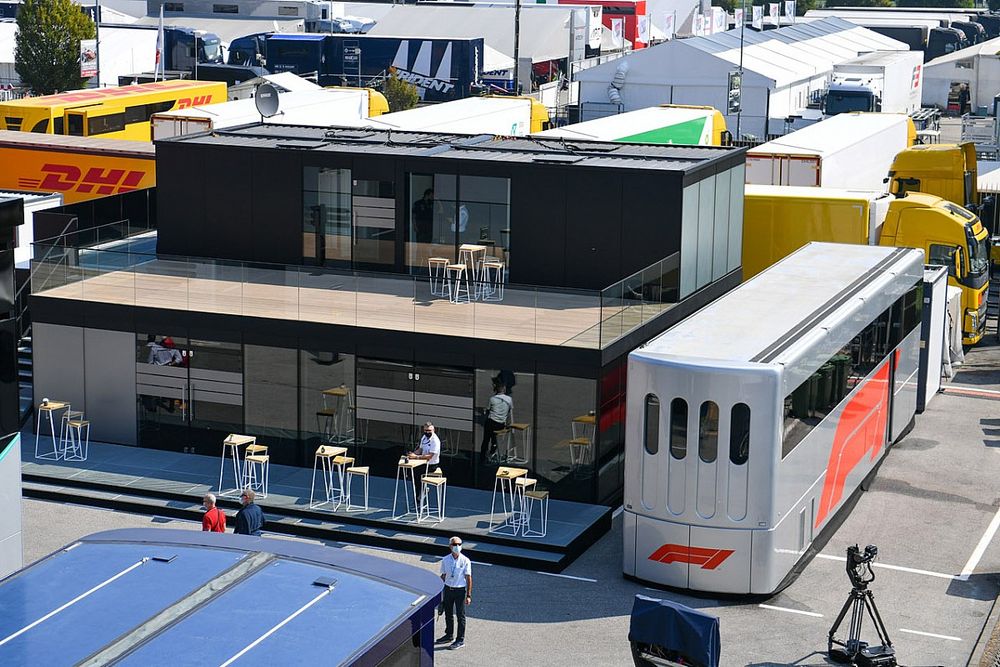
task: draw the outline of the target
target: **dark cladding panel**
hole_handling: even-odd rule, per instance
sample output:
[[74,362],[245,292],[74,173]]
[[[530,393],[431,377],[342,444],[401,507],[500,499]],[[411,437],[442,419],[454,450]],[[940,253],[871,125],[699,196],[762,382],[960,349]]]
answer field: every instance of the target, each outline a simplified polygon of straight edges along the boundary
[[627,275],[645,268],[671,254],[680,251],[682,195],[679,175],[673,174],[632,172],[623,177],[622,185],[623,237],[621,257],[622,274]]
[[553,170],[538,166],[525,166],[512,170],[511,179],[510,237],[511,253],[510,280],[511,284],[554,286],[563,284],[565,269],[565,239],[567,234],[566,213],[566,198],[573,196],[573,191],[567,189],[569,180],[553,174]]
[[[568,287],[599,290],[615,282],[624,276],[621,263],[623,203],[622,196],[622,175],[610,171],[580,170],[558,174],[570,187],[566,200],[567,221],[565,243],[565,279],[562,285]],[[554,244],[554,240],[546,243],[549,248]]]
[[[158,224],[157,252],[163,254],[212,256],[202,248],[201,234],[206,226],[205,209],[205,184],[202,178],[202,172],[197,163],[203,159],[214,161],[215,157],[231,151],[201,149],[196,145],[174,142],[158,143],[156,152],[157,186],[157,216]],[[216,190],[215,196],[225,201],[234,195]]]
[[[197,254],[216,258],[248,261],[251,257],[252,237],[260,231],[252,227],[251,218],[252,167],[250,151],[244,149],[239,150],[217,151],[210,156],[205,154],[200,161],[200,176],[211,188],[206,194],[204,206],[205,223],[198,235],[203,242]],[[277,178],[282,178],[285,174],[275,171]]]
[[246,162],[252,165],[252,172],[243,191],[252,208],[245,223],[252,233],[248,235],[251,246],[247,259],[259,262],[286,264],[301,264],[303,255],[302,224],[302,173],[301,152],[255,151]]

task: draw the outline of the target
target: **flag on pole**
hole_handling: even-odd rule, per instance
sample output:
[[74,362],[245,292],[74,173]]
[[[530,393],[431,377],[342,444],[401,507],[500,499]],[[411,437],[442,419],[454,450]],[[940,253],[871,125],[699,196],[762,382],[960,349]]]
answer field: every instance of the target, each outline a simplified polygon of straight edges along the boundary
[[154,73],[154,81],[158,80],[158,75],[162,74],[163,68],[164,31],[163,16],[163,5],[161,2],[160,9],[159,23],[157,36]]
[[639,41],[648,44],[650,40],[650,22],[648,16],[643,15],[638,17],[638,37]]
[[665,35],[665,39],[669,40],[673,38],[675,33],[675,12],[669,12],[665,15],[663,31]]
[[700,13],[695,13],[694,20],[694,36],[700,36],[704,35],[705,31],[705,27],[704,16]]
[[741,8],[735,8],[734,11],[734,28],[739,29],[743,26],[745,18],[744,15],[744,10]]
[[623,29],[624,18],[612,18],[611,23],[612,41],[614,46],[620,48],[624,46]]
[[789,17],[789,22],[794,23],[795,22],[796,6],[795,0],[785,0],[784,5],[785,13],[786,17]]
[[763,30],[763,5],[754,5],[752,8],[752,25],[755,29],[759,30]]
[[780,24],[780,4],[776,2],[771,2],[773,3],[769,3],[769,16],[773,21],[776,26]]

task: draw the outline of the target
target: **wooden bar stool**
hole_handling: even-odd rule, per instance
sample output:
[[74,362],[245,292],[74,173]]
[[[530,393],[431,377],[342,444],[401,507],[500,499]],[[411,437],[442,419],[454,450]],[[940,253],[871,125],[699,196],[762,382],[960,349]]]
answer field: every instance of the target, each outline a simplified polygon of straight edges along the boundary
[[[437,468],[434,472],[422,476],[422,493],[418,510],[418,522],[427,521],[440,522],[444,520],[447,486],[447,478],[443,476],[441,469]],[[435,489],[436,497],[436,504],[432,506],[430,502],[430,489]]]
[[[369,500],[369,466],[364,466],[360,467],[348,467],[346,470],[346,511],[362,510],[367,511],[369,508],[368,504]],[[355,476],[363,478],[364,501],[364,505],[352,505],[351,499],[352,481]]]
[[63,413],[61,417],[60,434],[60,442],[65,442],[68,437],[66,433],[67,429],[67,423],[72,420],[81,420],[85,417],[83,411],[74,410],[67,408]]
[[465,264],[449,264],[445,269],[447,293],[449,300],[453,303],[469,303],[472,299],[467,268]]
[[[333,468],[333,459],[346,453],[348,448],[331,445],[323,445],[318,447],[315,453],[310,495],[309,509],[318,509],[333,502],[332,476]],[[315,486],[317,469],[321,471],[324,488],[325,501],[318,502],[315,495]]]
[[266,498],[268,493],[269,471],[269,455],[265,454],[247,454],[244,459],[244,484],[257,492],[259,497]]
[[[526,502],[525,513],[526,517],[522,532],[522,537],[529,537],[544,538],[547,533],[547,526],[549,498],[549,492],[542,490],[533,490],[525,492],[525,498]],[[540,529],[536,529],[532,528],[532,516],[535,505],[539,507],[539,523]]]
[[[509,428],[512,432],[512,443],[509,450],[510,462],[522,464],[528,463],[530,459],[531,427],[531,423],[515,423],[510,424]],[[519,437],[521,441],[520,449],[517,441]]]
[[334,506],[334,510],[338,510],[342,503],[346,504],[348,494],[345,485],[346,468],[351,467],[355,461],[354,458],[342,455],[333,458],[332,463],[333,468],[331,474],[336,476],[331,478],[330,486],[332,491],[332,499]]
[[63,455],[64,460],[86,461],[89,449],[90,422],[79,418],[66,421],[66,440],[64,444]]
[[[36,409],[37,416],[35,433],[36,437],[35,448],[35,459],[41,459],[60,460],[61,456],[60,447],[60,441],[55,437],[54,413],[63,410],[70,410],[71,404],[66,402],[52,401],[48,399],[44,399]],[[47,421],[50,427],[50,435],[52,442],[52,452],[40,452],[39,448],[41,431],[41,426],[43,423],[43,418],[47,418]]]
[[506,279],[505,274],[505,266],[503,262],[495,258],[486,258],[483,262],[480,272],[482,284],[482,297],[484,301],[502,301],[504,294],[504,287]]
[[430,286],[430,293],[434,296],[445,296],[445,271],[447,266],[452,263],[450,259],[442,257],[430,257],[428,260],[428,270]]

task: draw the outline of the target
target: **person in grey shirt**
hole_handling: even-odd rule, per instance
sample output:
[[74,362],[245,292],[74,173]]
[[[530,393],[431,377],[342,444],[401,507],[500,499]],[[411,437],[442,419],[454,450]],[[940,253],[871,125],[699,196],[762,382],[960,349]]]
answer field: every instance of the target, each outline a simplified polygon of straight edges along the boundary
[[497,455],[497,441],[496,432],[505,429],[510,422],[513,403],[511,397],[504,393],[504,387],[494,381],[493,388],[493,395],[490,399],[487,413],[484,421],[483,438],[480,451],[481,461],[485,462],[489,459],[494,459]]

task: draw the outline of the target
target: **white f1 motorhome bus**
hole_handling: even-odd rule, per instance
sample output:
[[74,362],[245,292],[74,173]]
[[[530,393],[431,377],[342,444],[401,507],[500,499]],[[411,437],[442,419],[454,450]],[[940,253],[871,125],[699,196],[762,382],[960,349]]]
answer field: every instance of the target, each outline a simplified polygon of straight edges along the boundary
[[772,594],[788,584],[813,543],[886,454],[888,447],[908,430],[915,413],[922,296],[923,252],[911,249],[812,242],[631,353],[628,368],[623,572],[626,576],[659,585],[699,591],[738,594]]

